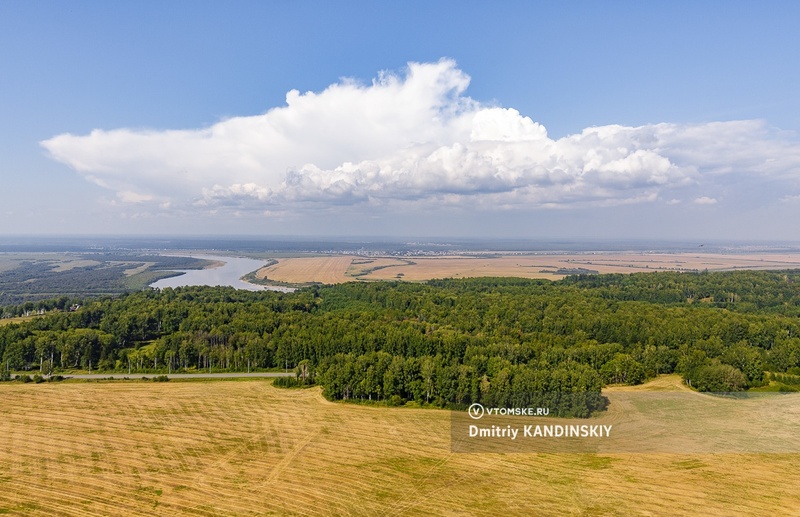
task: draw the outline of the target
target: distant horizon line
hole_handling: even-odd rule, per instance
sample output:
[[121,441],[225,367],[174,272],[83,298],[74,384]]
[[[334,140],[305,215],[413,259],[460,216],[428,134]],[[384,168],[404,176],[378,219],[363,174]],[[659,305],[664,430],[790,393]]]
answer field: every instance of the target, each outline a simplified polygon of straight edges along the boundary
[[0,246],[17,246],[60,243],[69,244],[87,244],[86,241],[116,242],[127,241],[131,244],[152,242],[174,241],[185,244],[188,240],[200,243],[216,242],[223,243],[247,243],[268,242],[308,244],[316,243],[325,244],[387,244],[418,245],[496,244],[535,245],[575,245],[586,244],[612,246],[636,245],[637,248],[646,244],[670,247],[705,247],[714,248],[722,246],[745,246],[800,247],[800,240],[779,239],[681,238],[658,238],[636,237],[619,238],[601,237],[504,237],[466,236],[360,235],[311,235],[203,234],[75,234],[0,234]]
[[648,237],[605,237],[583,236],[514,236],[501,236],[421,235],[376,235],[342,234],[335,235],[325,234],[257,234],[253,233],[233,234],[196,234],[188,233],[184,234],[172,233],[159,234],[135,233],[76,233],[6,234],[0,233],[0,239],[34,240],[45,239],[140,239],[190,239],[251,240],[258,239],[281,240],[337,240],[341,239],[356,240],[374,239],[381,241],[406,240],[447,240],[470,241],[510,241],[601,242],[639,242],[643,241],[660,242],[773,242],[800,243],[800,239],[776,238],[765,238],[669,237],[660,238]]

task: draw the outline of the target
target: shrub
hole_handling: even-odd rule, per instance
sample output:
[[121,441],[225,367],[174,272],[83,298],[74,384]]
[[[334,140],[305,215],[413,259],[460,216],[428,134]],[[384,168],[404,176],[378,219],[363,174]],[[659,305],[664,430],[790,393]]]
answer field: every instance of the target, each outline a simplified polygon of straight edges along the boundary
[[295,388],[302,387],[303,383],[299,379],[292,377],[276,377],[273,381],[273,386],[284,388]]
[[748,386],[746,376],[738,369],[726,364],[713,363],[698,368],[694,373],[693,385],[698,391],[717,392],[731,392],[744,390]]
[[386,402],[388,406],[394,407],[401,406],[404,402],[404,400],[398,395],[392,395]]

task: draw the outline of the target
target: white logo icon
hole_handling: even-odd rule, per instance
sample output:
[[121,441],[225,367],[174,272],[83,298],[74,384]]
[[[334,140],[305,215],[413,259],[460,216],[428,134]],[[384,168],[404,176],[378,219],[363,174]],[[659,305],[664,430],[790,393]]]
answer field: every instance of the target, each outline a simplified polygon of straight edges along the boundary
[[483,417],[485,410],[483,406],[479,403],[475,403],[469,406],[468,411],[469,416],[473,419],[479,419]]

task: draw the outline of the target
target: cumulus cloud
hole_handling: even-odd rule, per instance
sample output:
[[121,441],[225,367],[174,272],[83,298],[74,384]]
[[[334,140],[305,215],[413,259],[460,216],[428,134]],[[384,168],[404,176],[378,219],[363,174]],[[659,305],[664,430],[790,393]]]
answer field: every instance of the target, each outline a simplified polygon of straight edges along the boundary
[[[466,203],[477,208],[602,206],[652,202],[668,194],[666,204],[680,203],[676,192],[691,187],[713,189],[726,182],[727,176],[744,174],[794,182],[800,169],[800,147],[795,137],[771,129],[763,121],[738,121],[688,125],[663,123],[636,127],[613,125],[589,128],[561,139],[550,138],[543,126],[514,109],[480,103],[464,94],[471,79],[450,59],[432,63],[410,63],[403,73],[382,72],[369,85],[345,79],[318,93],[291,90],[284,105],[253,116],[231,118],[197,130],[141,131],[127,129],[95,130],[87,135],[62,134],[40,143],[53,158],[68,165],[88,180],[114,191],[122,202],[200,209],[279,210],[289,207],[372,206],[398,203]],[[714,197],[695,197],[696,204],[715,204]]]
[[710,197],[704,196],[703,196],[695,199],[694,198],[694,203],[700,205],[712,205],[717,204],[718,200]]

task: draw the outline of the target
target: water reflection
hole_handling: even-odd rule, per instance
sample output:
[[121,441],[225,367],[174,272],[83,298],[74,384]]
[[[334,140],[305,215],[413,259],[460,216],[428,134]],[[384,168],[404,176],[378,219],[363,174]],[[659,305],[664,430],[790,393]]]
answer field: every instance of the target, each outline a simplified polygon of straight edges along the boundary
[[181,255],[190,257],[223,262],[221,266],[198,270],[176,270],[185,274],[178,276],[162,279],[150,284],[150,287],[158,288],[192,286],[231,286],[235,288],[253,291],[270,290],[284,292],[293,292],[293,288],[277,286],[262,286],[243,281],[241,277],[266,265],[265,261],[247,258],[205,255]]

